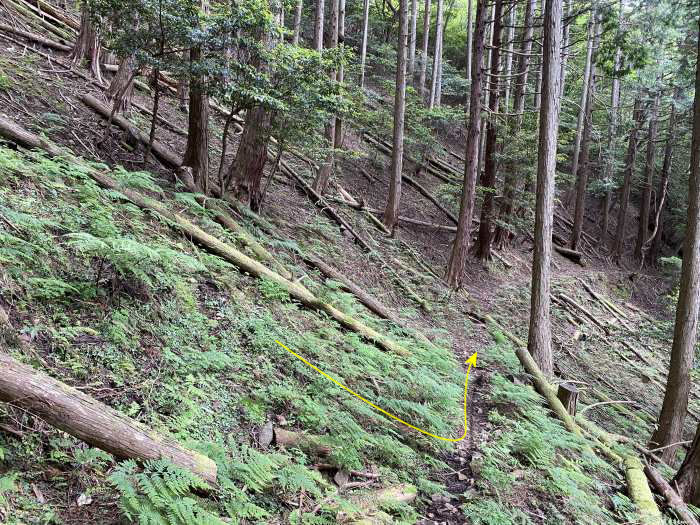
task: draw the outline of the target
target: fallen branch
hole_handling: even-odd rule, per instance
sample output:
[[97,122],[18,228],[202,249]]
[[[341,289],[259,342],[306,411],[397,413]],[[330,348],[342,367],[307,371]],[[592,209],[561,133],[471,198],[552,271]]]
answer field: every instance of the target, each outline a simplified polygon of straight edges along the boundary
[[669,507],[674,510],[677,515],[688,525],[700,525],[694,514],[690,511],[685,503],[678,494],[656,469],[646,461],[644,467],[644,472],[658,493],[664,497]]

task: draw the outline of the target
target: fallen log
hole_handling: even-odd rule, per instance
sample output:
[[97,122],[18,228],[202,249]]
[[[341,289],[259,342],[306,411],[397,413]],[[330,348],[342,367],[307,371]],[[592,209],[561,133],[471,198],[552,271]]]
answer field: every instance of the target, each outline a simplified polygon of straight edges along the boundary
[[[458,227],[454,226],[450,226],[439,224],[431,223],[410,218],[403,216],[399,216],[398,221],[408,224],[412,224],[416,225],[435,229],[443,231],[452,232],[456,232]],[[364,208],[371,213],[378,214],[382,211],[368,208]]]
[[0,136],[16,144],[29,149],[40,149],[52,156],[59,156],[63,154],[62,150],[52,143],[24,129],[10,120],[5,118],[0,115]]
[[73,49],[70,46],[51,40],[40,35],[12,27],[8,24],[0,23],[0,30],[24,37],[29,40],[40,44],[46,47],[65,52],[69,52]]
[[22,2],[15,2],[12,0],[5,0],[6,5],[13,7],[18,12],[28,18],[31,22],[35,22],[41,26],[66,42],[71,42],[75,37],[76,33],[73,29],[65,30],[60,28],[46,20],[39,14],[37,14],[37,8],[29,4]]
[[302,432],[298,432],[290,431],[275,427],[274,432],[275,443],[279,446],[288,447],[297,447],[302,450],[307,451],[320,456],[328,456],[333,450],[327,445],[323,444],[320,437]]
[[677,515],[688,525],[700,525],[700,523],[693,513],[688,508],[686,504],[678,494],[656,469],[646,461],[644,467],[644,472],[658,493],[664,497],[669,507],[674,510]]
[[644,472],[644,468],[640,460],[635,456],[629,455],[625,457],[625,471],[630,499],[636,503],[641,523],[645,525],[664,525],[664,519],[655,502]]
[[142,460],[168,459],[178,466],[193,472],[212,485],[216,483],[217,471],[216,463],[207,457],[183,447],[172,438],[154,431],[138,422],[68,385],[17,361],[5,353],[0,352],[0,400],[21,408],[71,435],[120,458]]
[[77,32],[80,28],[80,22],[66,12],[58,8],[43,0],[35,0],[40,13],[46,14],[50,16],[55,20],[64,24]]
[[585,267],[585,263],[583,261],[583,255],[581,252],[558,246],[555,243],[553,246],[556,252],[575,263],[581,265],[579,266]]
[[409,185],[413,186],[417,191],[427,199],[441,211],[456,225],[458,224],[458,220],[456,216],[444,207],[429,191],[414,179],[406,174],[402,175],[402,179],[406,181]]

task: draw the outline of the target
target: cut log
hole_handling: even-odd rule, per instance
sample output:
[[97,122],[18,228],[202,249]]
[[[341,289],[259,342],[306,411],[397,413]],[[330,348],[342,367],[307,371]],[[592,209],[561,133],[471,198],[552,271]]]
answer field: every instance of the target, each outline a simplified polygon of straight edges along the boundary
[[61,156],[62,150],[52,143],[24,129],[10,120],[5,118],[0,115],[0,137],[1,137],[27,149],[39,149],[46,152],[52,156]]
[[304,260],[308,263],[317,268],[326,276],[342,284],[344,288],[350,292],[364,305],[371,311],[381,317],[398,323],[396,316],[384,305],[379,301],[364,291],[358,286],[334,268],[317,258],[310,256],[303,256]]
[[585,268],[585,264],[583,261],[583,255],[581,252],[558,246],[554,244],[555,251],[564,257],[581,266]]
[[29,40],[40,44],[46,47],[65,52],[71,52],[72,47],[49,39],[47,38],[30,32],[15,28],[7,24],[0,23],[0,31],[11,33],[25,38]]
[[310,452],[313,454],[321,456],[328,456],[332,451],[331,447],[322,443],[321,437],[301,432],[295,432],[286,430],[279,428],[274,428],[275,443],[279,446],[288,447],[297,447],[304,451]]
[[574,417],[576,416],[577,400],[579,391],[573,384],[565,383],[560,383],[557,392],[557,397],[570,415]]
[[158,433],[87,395],[29,366],[20,363],[5,353],[0,352],[0,400],[21,408],[54,426],[95,447],[99,448],[120,458],[143,460],[168,459],[178,466],[193,472],[212,485],[216,483],[217,467],[214,461],[198,453],[185,449],[172,438]]
[[674,510],[677,515],[688,525],[700,525],[700,523],[693,513],[689,509],[683,500],[678,494],[657,470],[646,461],[644,467],[644,472],[658,493],[664,497],[669,507]]

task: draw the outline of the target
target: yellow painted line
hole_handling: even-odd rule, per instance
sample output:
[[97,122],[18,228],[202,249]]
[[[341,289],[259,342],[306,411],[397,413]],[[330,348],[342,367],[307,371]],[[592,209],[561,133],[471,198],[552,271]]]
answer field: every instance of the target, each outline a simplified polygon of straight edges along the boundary
[[465,381],[463,406],[464,426],[464,431],[461,437],[457,438],[448,438],[436,435],[413,425],[405,421],[376,405],[341,383],[337,380],[321,370],[303,357],[290,349],[278,340],[275,340],[276,343],[300,360],[313,369],[343,389],[367,404],[371,406],[383,414],[411,428],[436,439],[451,442],[457,442],[463,440],[467,434],[467,397],[469,376],[472,366],[476,365],[477,353],[475,352],[465,363],[469,365],[466,374]]

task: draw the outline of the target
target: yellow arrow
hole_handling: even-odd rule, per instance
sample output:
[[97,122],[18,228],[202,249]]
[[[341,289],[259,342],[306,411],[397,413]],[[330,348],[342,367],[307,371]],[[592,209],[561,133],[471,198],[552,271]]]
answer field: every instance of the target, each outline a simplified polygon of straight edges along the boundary
[[463,440],[467,434],[467,398],[469,374],[472,367],[476,365],[477,355],[476,351],[465,363],[469,365],[466,374],[465,380],[463,409],[464,421],[464,431],[461,437],[457,438],[448,438],[436,435],[415,426],[403,420],[374,404],[324,372],[304,358],[290,349],[278,340],[275,340],[276,343],[303,362],[307,365],[351,394],[374,408],[385,415],[409,427],[433,438],[450,442],[457,442]]

